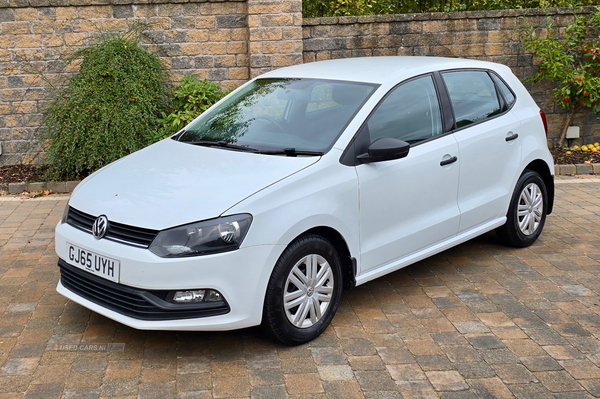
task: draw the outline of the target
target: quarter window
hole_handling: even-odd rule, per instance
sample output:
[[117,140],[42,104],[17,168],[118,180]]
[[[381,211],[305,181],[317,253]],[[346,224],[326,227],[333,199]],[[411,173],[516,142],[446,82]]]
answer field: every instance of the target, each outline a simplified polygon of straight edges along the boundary
[[500,113],[501,112],[500,105],[496,92],[495,87],[489,75],[483,71],[462,71],[458,72],[448,72],[441,74],[446,85],[449,94],[453,109],[457,128],[482,121]]
[[440,108],[434,84],[431,76],[427,76],[404,83],[396,88],[383,100],[369,119],[367,123],[371,143],[381,138],[395,138],[413,144],[440,135],[442,131]]
[[506,103],[506,108],[510,108],[515,101],[515,97],[506,84],[499,78],[494,74],[492,73],[491,75],[493,79],[500,91]]

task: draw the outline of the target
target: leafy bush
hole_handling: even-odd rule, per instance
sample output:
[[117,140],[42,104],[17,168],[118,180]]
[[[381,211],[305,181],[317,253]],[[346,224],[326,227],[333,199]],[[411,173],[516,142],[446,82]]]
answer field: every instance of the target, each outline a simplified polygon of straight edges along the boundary
[[177,132],[211,106],[217,102],[232,90],[222,91],[218,84],[207,80],[197,80],[194,75],[184,75],[181,84],[173,89],[171,94],[172,98],[171,107],[168,114],[163,112],[160,122],[164,125],[159,134],[158,139],[166,137]]
[[562,146],[565,138],[567,129],[571,122],[575,113],[581,109],[591,108],[600,118],[600,7],[588,17],[576,14],[573,21],[564,29],[554,27],[551,21],[546,25],[545,35],[538,35],[532,26],[528,26],[524,31],[521,37],[524,47],[539,58],[539,72],[531,78],[534,83],[544,79],[549,80],[555,83],[553,91],[556,103],[568,111],[563,130],[557,145]]
[[151,143],[160,127],[158,120],[168,101],[167,74],[159,58],[139,46],[139,30],[133,30],[126,33],[99,37],[94,44],[76,51],[65,60],[67,65],[77,62],[81,63],[79,73],[70,78],[67,85],[56,88],[56,96],[44,112],[44,131],[42,136],[47,146],[47,160],[50,165],[48,178],[74,178],[83,176]]
[[[469,11],[478,10],[487,10],[533,8],[568,7],[573,5],[573,0],[465,0],[408,0],[404,1],[394,0],[303,0],[303,17],[345,16],[388,14],[430,12]],[[584,5],[600,4],[600,0],[581,0],[577,4]]]

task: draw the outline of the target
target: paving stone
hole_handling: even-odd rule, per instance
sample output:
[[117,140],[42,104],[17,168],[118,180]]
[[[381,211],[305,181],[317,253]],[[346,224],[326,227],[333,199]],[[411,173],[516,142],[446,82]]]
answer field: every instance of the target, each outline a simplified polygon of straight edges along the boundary
[[476,349],[499,349],[504,348],[504,344],[493,335],[483,335],[481,336],[474,336],[468,338],[472,346]]
[[484,378],[467,380],[468,384],[472,387],[474,393],[480,398],[512,398],[514,397],[506,385],[504,385],[500,379],[496,377],[492,378]]
[[453,364],[449,361],[447,357],[439,355],[431,355],[427,356],[417,356],[415,357],[418,364],[424,371],[434,371],[453,370],[454,368]]
[[324,366],[318,366],[318,371],[320,376],[323,381],[353,380],[354,380],[354,374],[352,369],[350,366],[342,365],[326,365]]
[[563,392],[578,391],[583,390],[583,387],[565,371],[549,371],[545,372],[539,372],[533,373],[536,377],[549,391],[554,393],[559,392]]
[[496,364],[491,366],[496,373],[499,378],[506,384],[525,384],[533,382],[537,382],[535,376],[528,370],[523,366],[519,364]]
[[385,370],[385,364],[379,356],[349,356],[348,359],[350,366],[353,371],[364,371],[381,370]]
[[527,357],[521,358],[522,362],[528,370],[533,372],[538,371],[556,371],[563,370],[563,367],[556,361],[551,357],[546,356],[542,357]]
[[480,352],[484,360],[489,364],[496,364],[509,363],[513,364],[521,362],[517,356],[507,349],[492,349],[490,350],[483,350]]
[[273,369],[266,369],[262,370],[251,370],[250,375],[250,382],[252,386],[273,385],[283,385],[285,382],[281,370]]
[[402,381],[423,380],[427,378],[424,372],[418,365],[414,364],[401,364],[397,365],[390,365],[386,367],[388,371],[393,380],[398,381]]
[[554,397],[542,384],[538,383],[529,383],[525,384],[509,385],[508,387],[517,399],[553,399]]
[[[122,396],[196,398],[231,397],[276,398],[376,398],[427,397],[452,399],[482,397],[550,398],[579,398],[600,396],[600,295],[600,249],[593,215],[600,215],[600,183],[564,184],[557,177],[555,211],[548,217],[545,231],[537,243],[527,249],[512,249],[497,245],[493,232],[345,293],[333,326],[314,342],[296,347],[282,347],[263,337],[259,329],[215,333],[138,331],[113,322],[59,296],[54,289],[59,277],[52,241],[53,227],[62,215],[67,196],[58,199],[0,200],[0,399],[31,397],[89,398]],[[57,344],[87,342],[125,342],[125,351],[117,353],[57,352]],[[4,244],[13,241],[13,249]]]
[[354,373],[363,391],[392,391],[396,389],[394,382],[388,373],[384,373],[377,371],[358,371]]
[[433,386],[436,391],[459,391],[468,389],[469,387],[459,372],[455,371],[427,371],[426,374],[428,379]]
[[456,368],[464,378],[468,379],[489,378],[497,376],[495,372],[486,362],[458,362],[453,364]]
[[453,323],[457,330],[462,334],[478,333],[482,333],[489,332],[489,328],[484,325],[481,321],[463,321],[461,322],[455,322]]
[[285,385],[276,385],[274,386],[256,386],[252,388],[251,393],[251,399],[272,399],[287,398],[288,396]]

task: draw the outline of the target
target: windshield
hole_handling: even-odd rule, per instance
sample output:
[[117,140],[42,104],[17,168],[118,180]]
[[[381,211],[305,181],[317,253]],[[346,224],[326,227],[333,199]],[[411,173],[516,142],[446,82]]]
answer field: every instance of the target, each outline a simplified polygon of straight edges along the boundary
[[205,113],[186,127],[184,133],[177,137],[179,141],[202,145],[214,145],[220,148],[292,155],[318,155],[328,151],[346,126],[378,85],[326,80],[293,78],[295,79],[258,79],[248,85]]

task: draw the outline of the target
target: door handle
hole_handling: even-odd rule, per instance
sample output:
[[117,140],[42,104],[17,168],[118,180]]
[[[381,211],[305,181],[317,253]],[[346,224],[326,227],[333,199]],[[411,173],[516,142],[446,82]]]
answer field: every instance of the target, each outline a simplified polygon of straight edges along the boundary
[[[514,140],[518,138],[518,134],[514,133],[510,135],[505,138],[505,141],[508,142]],[[513,132],[508,132],[511,133]]]
[[453,163],[457,161],[457,156],[453,156],[453,157],[447,159],[440,162],[440,166],[445,166]]

